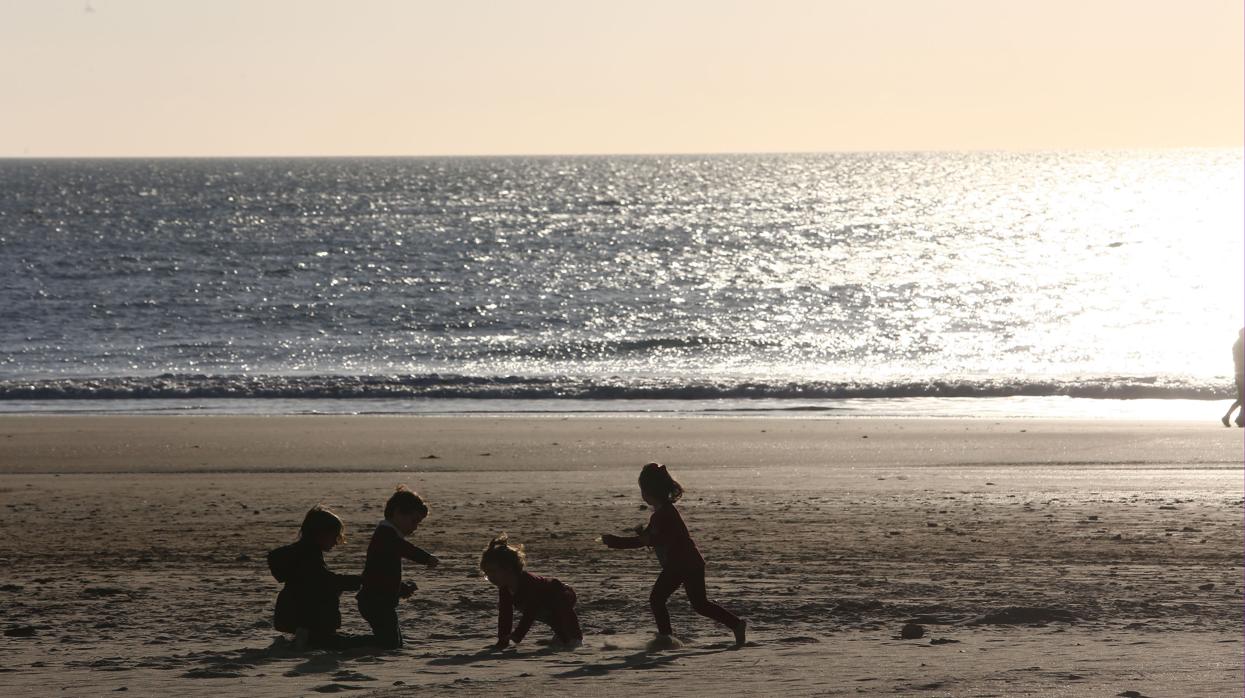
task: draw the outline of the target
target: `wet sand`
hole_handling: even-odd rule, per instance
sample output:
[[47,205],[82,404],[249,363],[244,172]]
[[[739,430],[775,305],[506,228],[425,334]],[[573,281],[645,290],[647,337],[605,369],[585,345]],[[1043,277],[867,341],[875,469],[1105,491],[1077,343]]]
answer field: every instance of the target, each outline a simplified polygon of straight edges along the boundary
[[[664,694],[921,695],[1237,695],[1242,687],[1242,434],[1215,424],[1084,422],[1053,420],[952,420],[545,417],[40,417],[0,417],[0,595],[6,635],[0,639],[0,682],[6,695],[167,695],[466,694],[617,695],[657,691]],[[433,515],[411,539],[445,560],[439,569],[406,568],[421,590],[399,610],[409,645],[398,653],[298,653],[274,639],[269,616],[279,585],[266,573],[264,552],[292,539],[304,510],[320,500],[346,519],[349,541],[325,557],[335,571],[356,572],[386,496],[399,481],[422,491]],[[750,620],[749,645],[732,651],[729,631],[691,613],[680,591],[669,603],[681,650],[645,652],[653,627],[646,596],[658,565],[646,551],[609,551],[595,539],[646,520],[634,478],[646,460],[665,461],[689,491],[680,508],[708,562],[709,596]],[[586,646],[559,653],[537,643],[549,634],[539,623],[517,652],[483,654],[495,631],[495,592],[475,570],[480,548],[503,529],[527,546],[531,571],[560,578],[577,589]],[[365,633],[349,594],[341,602],[347,633]],[[924,627],[921,639],[897,638],[909,621]]]

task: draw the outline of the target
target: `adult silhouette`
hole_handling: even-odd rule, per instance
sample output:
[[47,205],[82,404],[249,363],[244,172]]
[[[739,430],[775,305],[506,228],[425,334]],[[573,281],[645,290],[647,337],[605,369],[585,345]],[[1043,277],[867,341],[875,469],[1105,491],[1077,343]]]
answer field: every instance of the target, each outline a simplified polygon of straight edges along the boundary
[[[1242,407],[1242,401],[1245,396],[1245,358],[1243,344],[1245,340],[1245,327],[1238,332],[1238,337],[1233,345],[1233,358],[1235,366],[1235,380],[1236,398],[1221,419],[1222,424],[1226,427],[1230,427],[1230,420],[1233,412]],[[1245,409],[1237,413],[1235,424],[1239,427],[1244,426],[1242,419],[1245,414]]]

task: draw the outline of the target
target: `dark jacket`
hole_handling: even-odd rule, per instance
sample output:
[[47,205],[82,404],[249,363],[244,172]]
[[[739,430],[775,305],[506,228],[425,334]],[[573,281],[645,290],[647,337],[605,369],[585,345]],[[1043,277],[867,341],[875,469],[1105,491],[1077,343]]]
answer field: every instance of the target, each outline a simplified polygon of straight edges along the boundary
[[421,564],[427,564],[435,558],[430,553],[408,542],[396,528],[387,521],[382,521],[375,530],[368,546],[365,565],[362,578],[362,587],[359,595],[359,599],[369,598],[374,602],[396,606],[401,593],[402,581],[402,559],[408,559]]
[[278,596],[274,616],[274,628],[283,632],[294,632],[299,626],[313,630],[335,630],[340,627],[339,595],[344,591],[359,589],[361,578],[357,575],[342,575],[331,572],[325,564],[322,549],[312,541],[300,540],[295,543],[278,548],[268,553],[269,568],[276,580],[285,584]]

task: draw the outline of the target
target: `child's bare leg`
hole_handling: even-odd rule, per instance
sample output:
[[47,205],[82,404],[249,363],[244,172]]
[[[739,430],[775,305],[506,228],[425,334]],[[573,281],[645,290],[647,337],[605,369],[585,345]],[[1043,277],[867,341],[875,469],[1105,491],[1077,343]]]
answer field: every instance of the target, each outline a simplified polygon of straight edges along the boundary
[[737,644],[742,645],[745,637],[746,623],[722,607],[707,598],[704,569],[688,572],[684,581],[684,587],[693,608],[698,614],[712,619],[727,626],[735,632]]

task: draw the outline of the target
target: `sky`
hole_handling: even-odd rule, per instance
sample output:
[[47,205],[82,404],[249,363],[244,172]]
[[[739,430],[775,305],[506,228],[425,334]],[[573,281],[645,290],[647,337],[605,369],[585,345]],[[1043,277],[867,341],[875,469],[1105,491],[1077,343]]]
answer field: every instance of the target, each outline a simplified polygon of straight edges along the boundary
[[0,157],[121,156],[434,155],[1096,149],[1242,146],[1245,142],[1245,4],[1237,0],[568,0],[485,1],[337,0],[0,0]]

